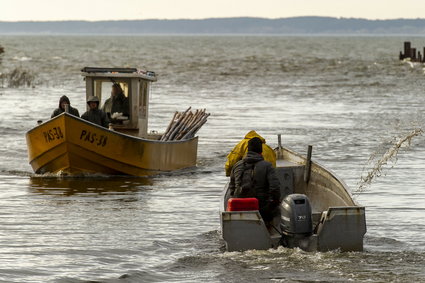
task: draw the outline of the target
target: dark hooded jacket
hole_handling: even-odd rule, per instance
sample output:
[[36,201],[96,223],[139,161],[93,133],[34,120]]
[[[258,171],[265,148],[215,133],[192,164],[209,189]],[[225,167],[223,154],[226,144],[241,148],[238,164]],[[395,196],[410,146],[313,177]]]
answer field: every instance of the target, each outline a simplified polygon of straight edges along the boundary
[[61,108],[61,103],[66,101],[69,106],[69,114],[79,117],[80,117],[79,112],[76,108],[71,107],[70,101],[68,97],[64,95],[60,98],[59,103],[59,105],[57,109],[55,109],[51,116],[51,118],[52,118],[59,115],[64,112],[66,110]]
[[83,119],[93,123],[104,127],[107,128],[109,127],[109,121],[107,115],[101,110],[97,108],[95,109],[90,109],[84,113],[81,117]]
[[116,95],[107,99],[104,104],[102,108],[103,112],[110,113],[111,116],[114,113],[123,113],[123,116],[129,116],[129,105],[128,98],[122,93],[120,93]]
[[270,202],[279,203],[280,197],[280,183],[277,177],[275,170],[270,162],[265,161],[262,155],[252,151],[248,151],[247,156],[236,163],[231,172],[230,179],[229,188],[231,196],[238,197],[235,193],[238,187],[242,185],[240,182],[242,181],[242,175],[249,165],[254,165],[252,178],[255,197],[259,200],[260,209]]

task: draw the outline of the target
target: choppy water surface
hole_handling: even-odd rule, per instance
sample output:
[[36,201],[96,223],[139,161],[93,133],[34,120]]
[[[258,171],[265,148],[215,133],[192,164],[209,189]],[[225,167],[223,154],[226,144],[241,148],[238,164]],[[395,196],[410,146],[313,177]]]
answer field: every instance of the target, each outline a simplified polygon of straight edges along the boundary
[[[425,116],[424,75],[422,67],[400,63],[396,56],[407,38],[313,37],[119,37],[0,36],[0,43],[5,49],[0,71],[5,74],[18,66],[35,73],[35,88],[8,88],[5,80],[0,92],[0,280],[7,282],[83,282],[87,280],[106,282],[147,282],[151,281],[216,282],[311,282],[425,282],[425,173],[425,137],[414,138],[411,148],[400,150],[397,164],[356,199],[367,208],[368,232],[365,241],[365,251],[361,253],[309,253],[281,248],[277,250],[226,253],[219,238],[219,197],[226,180],[222,169],[227,152],[248,130],[255,129],[272,145],[276,145],[276,134],[281,133],[286,146],[305,153],[308,144],[312,144],[314,158],[337,173],[354,192],[370,153],[390,146],[388,140],[424,126]],[[114,66],[145,67],[158,73],[159,80],[152,89],[150,130],[165,130],[174,110],[205,107],[213,114],[200,132],[199,163],[197,168],[151,178],[106,177],[64,178],[33,176],[26,154],[25,132],[33,127],[38,119],[46,120],[57,105],[59,97],[66,94],[82,114],[84,107],[84,83],[79,71],[83,66]],[[424,38],[410,39],[418,46],[424,46]]]

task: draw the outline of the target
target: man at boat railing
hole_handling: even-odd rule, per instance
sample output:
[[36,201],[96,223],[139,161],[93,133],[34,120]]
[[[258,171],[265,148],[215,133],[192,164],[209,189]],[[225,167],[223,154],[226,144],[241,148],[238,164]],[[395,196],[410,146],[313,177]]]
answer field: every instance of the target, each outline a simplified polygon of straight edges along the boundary
[[248,152],[246,157],[236,163],[231,172],[230,178],[229,189],[231,197],[238,198],[246,198],[253,197],[258,199],[259,205],[259,210],[262,217],[265,222],[270,222],[278,212],[278,207],[280,203],[280,184],[275,171],[270,162],[264,160],[262,154],[263,144],[261,138],[255,137],[248,141]]
[[129,116],[129,103],[128,99],[125,95],[124,92],[119,83],[113,83],[111,91],[111,96],[105,102],[102,109],[107,115],[111,122],[116,123],[124,120],[128,120]]
[[78,109],[71,107],[71,104],[69,99],[67,96],[63,95],[60,99],[59,101],[59,105],[57,109],[55,109],[51,116],[51,118],[55,118],[54,117],[59,115],[64,112],[68,104],[69,114],[79,117],[79,113]]
[[225,170],[226,176],[230,176],[231,171],[234,165],[246,155],[248,150],[247,149],[248,141],[255,137],[259,138],[262,142],[262,154],[265,160],[271,163],[273,167],[276,167],[276,156],[275,152],[271,147],[267,145],[265,139],[253,130],[252,130],[246,134],[243,140],[240,141],[227,156],[227,160],[225,166]]
[[81,117],[83,119],[93,123],[104,127],[107,128],[109,127],[109,120],[106,114],[100,109],[99,108],[99,100],[97,96],[92,96],[87,100],[87,104],[88,104],[90,109],[84,113]]

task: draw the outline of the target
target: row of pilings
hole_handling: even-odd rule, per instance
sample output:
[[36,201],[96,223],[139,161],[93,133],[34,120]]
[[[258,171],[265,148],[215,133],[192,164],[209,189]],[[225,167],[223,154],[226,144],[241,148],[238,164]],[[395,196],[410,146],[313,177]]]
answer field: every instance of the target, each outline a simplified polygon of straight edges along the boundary
[[402,60],[408,59],[409,60],[413,62],[419,62],[424,63],[425,61],[425,55],[424,57],[425,51],[425,46],[423,49],[423,53],[422,53],[418,50],[416,48],[412,48],[411,43],[412,42],[406,41],[404,43],[404,51],[400,51],[399,55],[399,59]]

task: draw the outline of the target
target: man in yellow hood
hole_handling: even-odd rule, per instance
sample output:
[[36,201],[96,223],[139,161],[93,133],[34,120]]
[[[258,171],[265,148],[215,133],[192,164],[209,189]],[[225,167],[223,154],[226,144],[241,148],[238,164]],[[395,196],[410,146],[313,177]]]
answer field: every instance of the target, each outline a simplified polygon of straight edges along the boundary
[[267,145],[265,139],[259,135],[253,130],[249,131],[243,139],[238,143],[228,155],[225,167],[226,176],[230,176],[233,166],[247,154],[248,141],[253,138],[256,137],[260,138],[263,143],[262,146],[263,152],[262,154],[265,160],[271,163],[273,167],[276,167],[276,156],[275,152],[271,147]]

